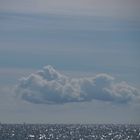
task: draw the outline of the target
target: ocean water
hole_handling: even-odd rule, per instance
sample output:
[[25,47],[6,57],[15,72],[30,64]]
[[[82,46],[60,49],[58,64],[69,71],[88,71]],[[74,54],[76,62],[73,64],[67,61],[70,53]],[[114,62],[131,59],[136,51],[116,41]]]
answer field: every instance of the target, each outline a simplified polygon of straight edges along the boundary
[[0,140],[140,140],[140,125],[134,125],[120,124],[114,125],[116,124],[82,124],[84,125],[78,124],[0,124]]

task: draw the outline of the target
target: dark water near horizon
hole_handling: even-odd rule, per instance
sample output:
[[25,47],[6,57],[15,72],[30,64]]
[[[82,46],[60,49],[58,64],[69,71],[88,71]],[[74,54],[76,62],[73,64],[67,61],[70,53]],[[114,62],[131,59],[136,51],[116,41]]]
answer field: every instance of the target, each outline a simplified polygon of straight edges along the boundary
[[84,125],[76,124],[0,124],[0,140],[140,140],[140,125],[126,125],[117,124],[119,125],[111,124],[82,124]]

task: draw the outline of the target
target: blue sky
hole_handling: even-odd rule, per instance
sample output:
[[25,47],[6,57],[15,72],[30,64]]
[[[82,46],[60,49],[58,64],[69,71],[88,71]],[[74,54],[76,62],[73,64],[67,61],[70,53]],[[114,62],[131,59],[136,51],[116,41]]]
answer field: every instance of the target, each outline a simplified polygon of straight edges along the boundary
[[[2,113],[2,121],[9,122],[17,122],[15,121],[21,122],[25,121],[30,122],[36,111],[38,113],[43,112],[44,116],[50,115],[47,121],[46,117],[38,116],[33,119],[33,122],[39,122],[42,120],[48,122],[62,122],[63,119],[66,122],[87,122],[126,122],[134,122],[139,123],[140,121],[136,116],[140,115],[139,104],[131,105],[109,105],[103,102],[83,103],[70,103],[62,105],[54,105],[53,107],[50,105],[37,105],[13,98],[14,91],[12,89],[19,84],[19,79],[23,77],[27,77],[36,71],[49,64],[59,71],[71,77],[89,76],[93,76],[99,73],[106,73],[116,78],[116,81],[126,81],[126,82],[139,90],[140,84],[140,47],[140,23],[139,8],[140,4],[138,0],[130,1],[132,0],[121,0],[115,1],[107,0],[104,2],[100,0],[54,0],[53,2],[50,0],[28,0],[23,1],[19,0],[0,0],[0,78],[0,92],[1,96],[0,103],[0,110]],[[114,108],[117,110],[118,117],[111,116]],[[91,118],[83,114],[91,112]],[[8,115],[13,116],[13,118],[4,117]],[[55,110],[62,112],[57,114],[56,114]],[[28,111],[33,109],[33,114]],[[58,115],[58,118],[53,117],[54,115]],[[127,111],[126,116],[123,110]],[[73,114],[72,116],[68,116],[67,114]],[[13,92],[10,95],[9,90]],[[10,105],[12,108],[6,108]],[[105,113],[105,107],[108,113]],[[75,114],[76,111],[80,113]],[[16,101],[12,106],[11,104]],[[82,110],[81,108],[87,108]],[[105,114],[105,119],[103,116]]]

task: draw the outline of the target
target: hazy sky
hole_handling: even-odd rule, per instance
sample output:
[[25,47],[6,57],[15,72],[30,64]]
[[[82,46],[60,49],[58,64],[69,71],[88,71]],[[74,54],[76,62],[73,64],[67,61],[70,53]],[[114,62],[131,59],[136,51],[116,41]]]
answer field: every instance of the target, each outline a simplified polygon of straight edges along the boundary
[[[50,123],[110,123],[140,123],[140,93],[140,17],[140,0],[62,0],[0,0],[0,121],[5,122],[30,122],[39,123],[43,122]],[[47,70],[42,69],[47,65],[51,65],[46,68]],[[37,71],[41,70],[41,75]]]

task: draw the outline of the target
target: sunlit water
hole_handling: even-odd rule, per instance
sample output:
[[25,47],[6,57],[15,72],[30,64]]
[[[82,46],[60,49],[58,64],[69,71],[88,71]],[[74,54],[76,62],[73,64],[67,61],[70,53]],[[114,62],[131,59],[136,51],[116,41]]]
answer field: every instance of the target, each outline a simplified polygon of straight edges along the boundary
[[97,124],[90,125],[70,124],[39,124],[0,124],[0,140],[140,140],[140,125],[119,125],[109,124],[95,125]]

